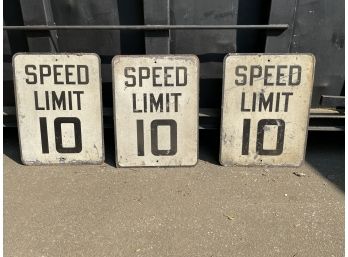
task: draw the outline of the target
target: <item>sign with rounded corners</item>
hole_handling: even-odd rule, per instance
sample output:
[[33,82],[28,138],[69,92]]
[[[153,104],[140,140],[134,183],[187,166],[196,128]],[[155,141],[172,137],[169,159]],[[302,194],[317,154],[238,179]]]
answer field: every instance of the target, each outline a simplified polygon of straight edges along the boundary
[[199,72],[199,62],[197,57],[193,55],[148,55],[144,56],[115,56],[112,62],[113,78],[114,114],[116,144],[116,159],[117,165],[122,167],[141,166],[191,166],[197,164],[198,154],[198,94]]
[[225,57],[224,67],[222,113],[220,140],[220,161],[222,165],[252,165],[299,166],[304,159],[313,82],[315,58],[309,54],[231,54]]
[[17,118],[22,162],[28,165],[51,164],[98,164],[103,162],[104,157],[101,87],[100,60],[96,54],[84,54],[76,53],[56,54],[42,53],[32,54],[20,53],[13,56],[13,61]]

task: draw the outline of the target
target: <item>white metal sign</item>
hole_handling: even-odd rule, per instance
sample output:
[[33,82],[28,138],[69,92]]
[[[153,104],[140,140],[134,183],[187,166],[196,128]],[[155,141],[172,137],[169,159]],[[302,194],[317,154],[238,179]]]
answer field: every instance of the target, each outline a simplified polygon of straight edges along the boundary
[[116,142],[116,161],[119,166],[186,166],[195,165],[197,161],[198,131],[198,88],[199,62],[196,56],[190,55],[170,55],[166,56],[116,56],[113,60],[113,70],[114,114]]
[[102,118],[100,63],[99,57],[94,54],[16,54],[13,59],[18,126],[21,150],[21,156],[23,163],[29,165],[40,164],[85,163],[93,164],[103,162],[104,156]]
[[304,159],[309,113],[313,83],[314,65],[315,61],[314,56],[306,54],[277,55],[245,54],[233,54],[227,56],[224,61],[224,79],[220,149],[220,161],[222,165],[274,165],[299,166]]

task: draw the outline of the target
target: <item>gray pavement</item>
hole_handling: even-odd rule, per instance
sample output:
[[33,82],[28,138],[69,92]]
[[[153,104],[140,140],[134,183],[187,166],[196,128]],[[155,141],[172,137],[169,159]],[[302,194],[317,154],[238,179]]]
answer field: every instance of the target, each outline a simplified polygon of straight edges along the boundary
[[[330,133],[311,132],[309,136],[306,163],[299,168],[228,168],[218,165],[218,134],[213,132],[201,132],[200,160],[194,168],[146,168],[118,169],[114,167],[112,131],[106,131],[106,164],[99,166],[51,166],[29,167],[20,164],[18,142],[15,129],[4,129],[4,248],[6,257],[15,256],[41,257],[62,256],[66,257],[73,256],[97,257],[108,256],[188,256],[192,257],[243,256],[287,256],[291,257],[314,256],[344,256],[344,135],[338,132]],[[302,172],[305,176],[296,176],[292,172]]]

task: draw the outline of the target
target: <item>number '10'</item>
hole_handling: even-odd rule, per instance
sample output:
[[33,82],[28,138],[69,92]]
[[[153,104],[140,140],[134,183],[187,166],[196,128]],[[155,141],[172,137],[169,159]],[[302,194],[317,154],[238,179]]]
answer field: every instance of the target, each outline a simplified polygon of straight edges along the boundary
[[[257,154],[262,155],[268,155],[273,156],[282,154],[283,150],[284,142],[285,122],[281,119],[261,119],[258,123],[257,127],[256,150]],[[265,132],[264,129],[266,125],[271,126],[269,125],[277,126],[278,128],[277,132],[276,145],[275,149],[264,149],[264,136]],[[242,152],[242,155],[248,155],[249,153],[250,130],[251,119],[244,119],[243,126]]]
[[[177,124],[175,120],[170,119],[166,119],[158,120],[152,120],[151,125],[151,153],[156,156],[174,156],[177,152]],[[160,150],[158,146],[158,126],[169,126],[170,130],[170,145],[169,149],[165,150]],[[137,138],[138,156],[145,156],[144,145],[144,120],[136,120],[137,130]]]
[[[80,153],[82,150],[81,121],[76,117],[57,117],[54,121],[54,129],[55,141],[56,151],[59,153]],[[75,143],[74,147],[64,147],[63,144],[62,130],[61,125],[63,124],[73,124],[74,128],[74,135]],[[39,117],[41,136],[42,153],[46,154],[49,153],[49,145],[47,127],[47,117]]]

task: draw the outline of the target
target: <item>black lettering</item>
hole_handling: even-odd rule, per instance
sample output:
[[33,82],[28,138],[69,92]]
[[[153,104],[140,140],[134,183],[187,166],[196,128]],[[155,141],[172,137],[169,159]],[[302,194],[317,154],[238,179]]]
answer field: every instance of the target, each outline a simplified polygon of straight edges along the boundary
[[44,117],[40,117],[39,120],[40,125],[40,129],[42,152],[44,154],[49,153],[48,132],[47,134],[47,119]]
[[[177,67],[176,68],[176,86],[186,86],[187,84],[187,68],[183,66],[179,66]],[[184,79],[183,82],[180,82],[180,70],[183,71],[183,75],[182,75]]]
[[[291,65],[289,69],[289,85],[292,86],[296,86],[300,84],[301,83],[301,79],[302,67],[298,65]],[[295,75],[297,76],[294,76]]]
[[35,110],[44,110],[44,107],[39,107],[38,100],[38,92],[36,91],[34,91],[35,106]]
[[57,106],[59,110],[60,109],[62,105],[64,111],[65,109],[66,111],[66,104],[65,95],[65,91],[62,91],[59,98],[58,99],[57,95],[55,91],[52,91],[52,100],[53,110],[56,110],[56,106]]
[[143,95],[144,110],[144,113],[147,113],[147,96],[145,92]]
[[238,77],[242,77],[242,80],[240,81],[236,79],[235,82],[235,84],[239,86],[243,86],[246,85],[247,81],[247,75],[245,73],[241,73],[240,70],[242,70],[247,71],[247,67],[243,65],[238,65],[237,67],[236,65],[235,71],[235,75]]
[[252,112],[255,112],[256,108],[256,94],[254,91],[252,99]]
[[[77,80],[78,84],[84,85],[89,83],[89,70],[87,65],[79,65],[75,66],[77,67]],[[82,74],[84,73],[84,77]],[[83,71],[84,69],[84,72]]]
[[150,93],[150,112],[153,112],[154,108],[157,113],[158,110],[158,108],[160,112],[163,112],[163,94],[159,94],[158,99],[157,97],[157,101],[156,99],[152,93]]
[[255,80],[255,79],[260,78],[261,78],[262,74],[262,69],[260,65],[251,65],[250,70],[250,86],[252,86]]
[[279,91],[276,95],[276,105],[275,112],[279,112],[280,98],[281,93]]
[[71,91],[68,91],[68,96],[69,110],[72,110],[72,95]]
[[[39,65],[40,75],[40,84],[44,84],[44,77],[49,77],[51,74],[51,67],[48,65]],[[44,72],[44,69],[46,69],[46,72]]]
[[164,86],[174,86],[174,84],[170,83],[168,83],[168,78],[172,77],[171,76],[168,72],[169,70],[173,70],[175,68],[173,67],[164,67]]
[[65,65],[65,70],[66,84],[76,84],[76,82],[70,80],[71,76],[72,75],[74,74],[70,71],[69,70],[70,68],[74,68],[76,66],[74,65]]
[[244,119],[243,126],[243,130],[242,147],[242,155],[247,155],[249,154],[249,150],[250,132],[250,126],[251,120],[249,119]]
[[85,91],[73,91],[73,94],[76,94],[77,98],[77,102],[78,110],[81,110],[81,100],[80,95],[85,93],[83,92]]
[[277,71],[276,84],[280,86],[285,86],[286,84],[285,82],[281,82],[281,79],[286,75],[280,70],[283,69],[287,68],[287,66],[285,65],[278,65],[277,67]]
[[58,68],[63,68],[63,65],[53,65],[53,71],[54,83],[57,84],[64,84],[64,82],[62,81],[58,81],[58,75],[59,77],[62,73],[58,71]]
[[241,111],[244,112],[250,112],[250,109],[245,108],[245,92],[242,92],[241,105]]
[[136,113],[141,113],[142,111],[141,110],[137,110],[137,109],[136,105],[137,107],[136,101],[137,103],[136,94],[134,93],[132,94],[133,106],[133,112]]
[[289,95],[290,96],[294,94],[290,92],[284,92],[281,94],[285,96],[284,113],[285,112],[289,111],[288,110]]
[[170,98],[169,100],[170,94],[168,93],[166,93],[166,112],[169,112],[170,108]]
[[49,92],[47,91],[45,91],[45,95],[46,105],[46,110],[50,110],[49,97]]
[[272,111],[273,101],[273,93],[270,93],[266,101],[265,97],[263,93],[260,93],[259,104],[259,110],[261,113],[262,109],[266,112],[268,107],[270,109],[267,111],[271,112]]
[[160,74],[156,74],[156,71],[159,71],[163,68],[159,67],[154,67],[152,68],[153,76],[153,85],[154,87],[158,87],[162,86],[162,84],[158,84],[156,80],[156,79],[160,77]]
[[[257,135],[256,152],[260,155],[273,155],[271,156],[279,155],[283,152],[284,138],[285,127],[285,123],[283,120],[279,119],[263,119],[258,122]],[[270,149],[265,149],[263,148],[264,142],[264,137],[265,129],[264,131],[265,126],[269,126],[272,125],[278,126],[277,134],[277,138],[276,149],[268,150]]]
[[144,124],[143,120],[136,120],[137,128],[137,140],[138,152],[138,156],[144,156]]
[[[139,67],[139,86],[142,87],[143,85],[143,79],[148,79],[150,76],[150,69],[147,67]],[[145,71],[145,74],[142,72]]]
[[[177,124],[175,120],[168,119],[165,119],[161,120],[153,120],[151,123],[151,151],[153,155],[158,156],[171,156],[176,154],[177,152]],[[170,128],[170,149],[166,150],[159,150],[158,147],[158,127],[160,126],[169,126]]]
[[272,86],[275,84],[271,82],[267,79],[272,78],[272,73],[268,71],[271,69],[273,69],[276,67],[272,65],[266,65],[264,69],[264,85],[267,86]]
[[[81,125],[80,120],[76,117],[59,117],[54,120],[55,138],[56,148],[57,152],[62,153],[80,153],[82,150],[82,142],[81,129]],[[63,142],[61,125],[64,123],[71,124],[75,125],[74,126],[74,131],[75,143],[74,147],[63,147]]]
[[173,93],[170,95],[174,96],[175,111],[176,112],[178,112],[178,97],[181,96],[181,93]]
[[33,76],[32,80],[29,80],[29,78],[26,78],[26,83],[29,84],[36,84],[37,82],[37,76],[35,72],[30,72],[29,69],[30,67],[32,70],[36,70],[36,66],[34,65],[25,65],[25,74],[29,76]]
[[133,67],[125,67],[124,70],[124,74],[126,78],[130,78],[132,82],[125,81],[125,86],[130,87],[134,87],[136,84],[136,76],[128,73],[131,71],[131,72],[135,72],[135,68]]

